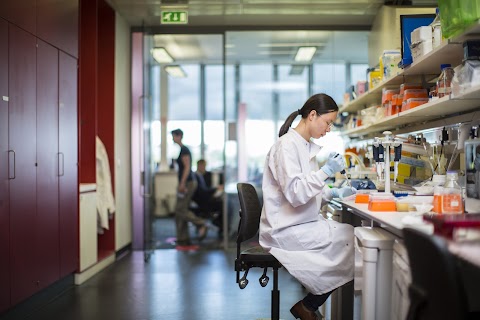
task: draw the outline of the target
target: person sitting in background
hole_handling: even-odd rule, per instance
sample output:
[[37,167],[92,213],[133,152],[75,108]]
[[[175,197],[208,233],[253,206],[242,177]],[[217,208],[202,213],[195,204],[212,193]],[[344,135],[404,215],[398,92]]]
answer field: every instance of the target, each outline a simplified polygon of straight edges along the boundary
[[217,196],[217,194],[223,192],[223,184],[216,187],[212,187],[212,173],[206,170],[206,160],[202,159],[197,161],[197,171],[194,173],[197,181],[197,188],[192,198],[192,200],[198,205],[197,213],[205,217],[212,219],[212,223],[219,228],[219,236],[221,233],[222,228],[223,206],[223,202],[221,197]]

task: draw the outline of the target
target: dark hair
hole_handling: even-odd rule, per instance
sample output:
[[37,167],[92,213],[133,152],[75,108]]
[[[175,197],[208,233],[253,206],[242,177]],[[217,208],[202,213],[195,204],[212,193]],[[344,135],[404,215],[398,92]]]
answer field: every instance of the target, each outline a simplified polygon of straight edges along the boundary
[[171,133],[172,135],[179,136],[183,137],[183,131],[180,129],[174,129],[176,130],[172,130]]
[[307,118],[309,114],[314,109],[319,115],[328,113],[338,111],[338,107],[335,101],[327,94],[320,93],[312,96],[306,101],[302,108],[295,111],[290,114],[282,126],[279,131],[279,137],[287,133],[289,129],[295,118],[299,115],[303,118]]

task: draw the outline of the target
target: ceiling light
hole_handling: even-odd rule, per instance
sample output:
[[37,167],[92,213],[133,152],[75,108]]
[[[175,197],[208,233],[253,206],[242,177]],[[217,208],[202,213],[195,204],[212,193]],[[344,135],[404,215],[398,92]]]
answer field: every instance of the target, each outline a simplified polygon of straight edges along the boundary
[[305,68],[305,65],[292,65],[290,69],[289,75],[301,75],[303,72]]
[[159,63],[170,63],[174,61],[174,60],[166,50],[165,48],[153,48],[151,51],[151,53],[154,59]]
[[169,66],[165,66],[165,68],[164,68],[167,73],[173,77],[183,78],[187,77],[187,75],[183,69],[178,65],[171,65]]
[[295,61],[307,62],[311,61],[311,60],[317,49],[316,47],[299,47],[295,57]]

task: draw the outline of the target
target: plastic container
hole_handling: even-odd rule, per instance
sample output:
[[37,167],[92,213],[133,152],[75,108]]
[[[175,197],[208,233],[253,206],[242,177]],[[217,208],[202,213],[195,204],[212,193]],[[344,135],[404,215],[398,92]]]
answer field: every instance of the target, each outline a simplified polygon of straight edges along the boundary
[[399,91],[398,89],[385,89],[385,87],[382,91],[382,104],[387,102],[392,101],[394,95],[396,95],[400,92]]
[[403,97],[403,101],[406,101],[413,98],[427,98],[428,100],[428,94],[427,89],[405,89],[404,92]]
[[376,194],[371,194],[370,197],[368,205],[368,210],[373,211],[396,211],[396,204],[395,197],[391,194],[380,193]]
[[455,74],[453,69],[450,64],[442,64],[441,67],[441,73],[437,81],[437,94],[439,98],[448,95],[452,92],[452,82],[454,75]]
[[405,91],[405,90],[412,89],[423,89],[423,86],[420,84],[408,83],[404,83],[400,85],[400,96],[401,94],[403,99],[403,95]]
[[447,172],[447,179],[443,191],[441,198],[442,208],[441,206],[442,213],[449,214],[459,214],[463,213],[463,199],[462,190],[458,183],[458,172]]
[[[355,237],[356,255],[355,260],[362,264],[357,267],[361,268],[361,272],[357,272],[357,275],[361,275],[361,311],[354,314],[361,314],[361,319],[390,319],[391,307],[392,277],[393,251],[393,247],[396,237],[392,234],[380,228],[355,227],[354,232]],[[359,282],[356,277],[353,282]]]
[[411,98],[407,100],[406,100],[404,104],[402,104],[402,108],[401,111],[404,111],[412,109],[418,106],[429,102],[429,99],[427,98]]
[[356,194],[355,203],[368,203],[369,201],[369,194],[362,194],[358,193]]

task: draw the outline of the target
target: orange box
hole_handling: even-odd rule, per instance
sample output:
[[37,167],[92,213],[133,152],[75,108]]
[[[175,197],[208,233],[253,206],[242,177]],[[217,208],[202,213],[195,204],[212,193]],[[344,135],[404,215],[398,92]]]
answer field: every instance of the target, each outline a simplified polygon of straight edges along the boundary
[[382,91],[382,103],[386,103],[390,101],[392,101],[394,95],[396,95],[400,92],[399,91],[398,89],[385,89],[385,87]]
[[426,89],[406,89],[404,92],[403,97],[403,101],[407,101],[408,99],[415,98],[427,98],[428,100],[428,93]]
[[369,194],[356,193],[358,194],[356,194],[355,203],[369,203],[369,196],[370,198]]
[[420,84],[404,83],[400,85],[400,94],[403,95],[405,90],[412,89],[423,89],[423,86]]
[[402,103],[402,107],[401,110],[402,112],[408,110],[412,109],[418,106],[429,102],[429,99],[427,98],[410,98]]
[[377,200],[373,200],[369,201],[368,208],[371,211],[396,211],[396,204],[394,200],[383,200],[379,199]]

